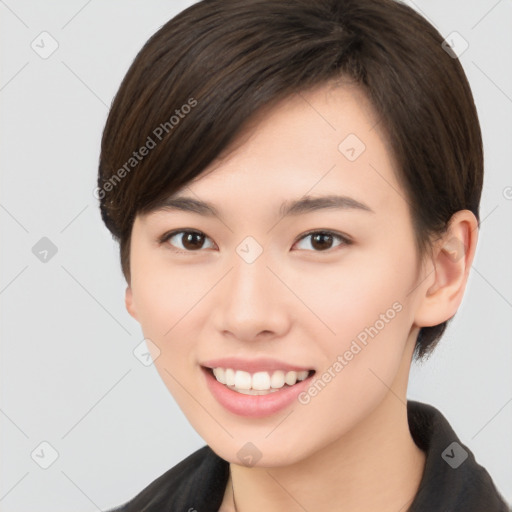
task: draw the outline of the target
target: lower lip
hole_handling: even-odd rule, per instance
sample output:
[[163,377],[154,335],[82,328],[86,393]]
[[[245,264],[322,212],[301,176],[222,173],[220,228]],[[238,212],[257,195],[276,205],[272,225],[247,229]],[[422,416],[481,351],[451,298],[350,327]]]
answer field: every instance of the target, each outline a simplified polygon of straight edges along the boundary
[[212,373],[206,368],[202,367],[208,388],[220,404],[229,411],[240,416],[257,418],[272,415],[284,409],[296,400],[299,394],[308,387],[313,376],[311,375],[303,381],[298,381],[295,385],[282,388],[278,391],[272,392],[265,395],[248,395],[236,392],[230,389],[216,380]]

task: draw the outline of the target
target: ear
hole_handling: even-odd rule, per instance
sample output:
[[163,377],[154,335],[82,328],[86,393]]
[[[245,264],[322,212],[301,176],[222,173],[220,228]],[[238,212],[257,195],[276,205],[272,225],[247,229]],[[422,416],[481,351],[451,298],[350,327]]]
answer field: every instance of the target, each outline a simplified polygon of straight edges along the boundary
[[432,254],[425,268],[428,275],[419,291],[420,295],[420,302],[415,315],[415,325],[422,327],[437,325],[453,317],[461,304],[475,252],[478,238],[478,222],[474,214],[468,210],[460,210],[454,214],[450,220],[446,233],[434,243]]
[[138,320],[137,317],[136,311],[133,299],[133,293],[130,285],[128,285],[125,292],[125,305],[127,310],[132,317],[136,320]]

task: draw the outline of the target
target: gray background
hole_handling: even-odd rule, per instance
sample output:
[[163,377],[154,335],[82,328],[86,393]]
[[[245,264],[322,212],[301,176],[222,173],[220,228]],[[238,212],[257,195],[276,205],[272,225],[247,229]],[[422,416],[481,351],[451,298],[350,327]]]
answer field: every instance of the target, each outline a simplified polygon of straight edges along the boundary
[[[132,352],[143,340],[139,325],[124,310],[124,283],[119,265],[117,249],[100,218],[94,191],[101,133],[111,101],[127,69],[140,47],[162,24],[193,1],[66,0],[47,2],[0,0],[2,65],[0,81],[2,164],[0,214],[2,232],[0,289],[1,309],[1,399],[0,418],[2,438],[0,510],[7,512],[50,512],[95,511],[121,504],[158,476],[205,443],[189,425],[151,365],[146,367]],[[481,210],[482,220],[479,245],[463,304],[433,357],[421,366],[413,365],[409,397],[435,405],[444,413],[463,442],[469,446],[506,498],[512,502],[512,387],[511,374],[512,304],[511,279],[512,117],[512,4],[511,0],[454,1],[418,0],[409,3],[427,17],[445,37],[456,30],[470,45],[460,58],[472,86],[484,135],[486,174]],[[43,262],[32,251],[43,236],[51,240],[58,252]],[[51,39],[38,37],[45,30],[60,46],[45,60],[30,45],[39,44],[39,52],[51,49]],[[39,466],[51,463],[54,449],[59,456],[46,470]]]

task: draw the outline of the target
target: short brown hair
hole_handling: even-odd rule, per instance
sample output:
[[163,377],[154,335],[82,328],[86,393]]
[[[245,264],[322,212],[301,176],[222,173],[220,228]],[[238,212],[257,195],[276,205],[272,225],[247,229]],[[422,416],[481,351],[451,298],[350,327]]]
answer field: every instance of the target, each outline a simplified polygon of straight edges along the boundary
[[[150,211],[164,198],[194,179],[229,146],[254,114],[288,96],[344,77],[361,86],[372,103],[397,165],[397,176],[405,189],[413,220],[419,254],[423,254],[434,236],[443,233],[451,216],[458,210],[469,209],[479,220],[479,206],[483,177],[483,153],[480,127],[471,89],[459,60],[442,48],[443,38],[433,26],[409,6],[393,0],[203,0],[184,10],[161,27],[147,42],[133,61],[113,102],[102,137],[97,193],[103,220],[115,239],[120,242],[121,265],[125,278],[130,282],[129,252],[132,226],[137,214]],[[416,357],[421,358],[430,353],[447,326],[445,322],[436,326],[422,328],[417,340]]]

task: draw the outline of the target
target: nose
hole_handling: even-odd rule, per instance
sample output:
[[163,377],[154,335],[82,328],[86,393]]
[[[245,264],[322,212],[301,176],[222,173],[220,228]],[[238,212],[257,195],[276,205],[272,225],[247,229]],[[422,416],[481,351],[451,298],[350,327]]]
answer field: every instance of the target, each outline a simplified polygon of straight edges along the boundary
[[252,341],[284,336],[290,327],[291,312],[293,305],[293,295],[276,275],[278,272],[273,268],[269,268],[267,260],[263,254],[252,263],[248,263],[236,255],[232,260],[233,264],[231,271],[227,274],[218,287],[217,293],[214,299],[215,303],[213,314],[216,329],[224,335],[229,335],[240,341]]

